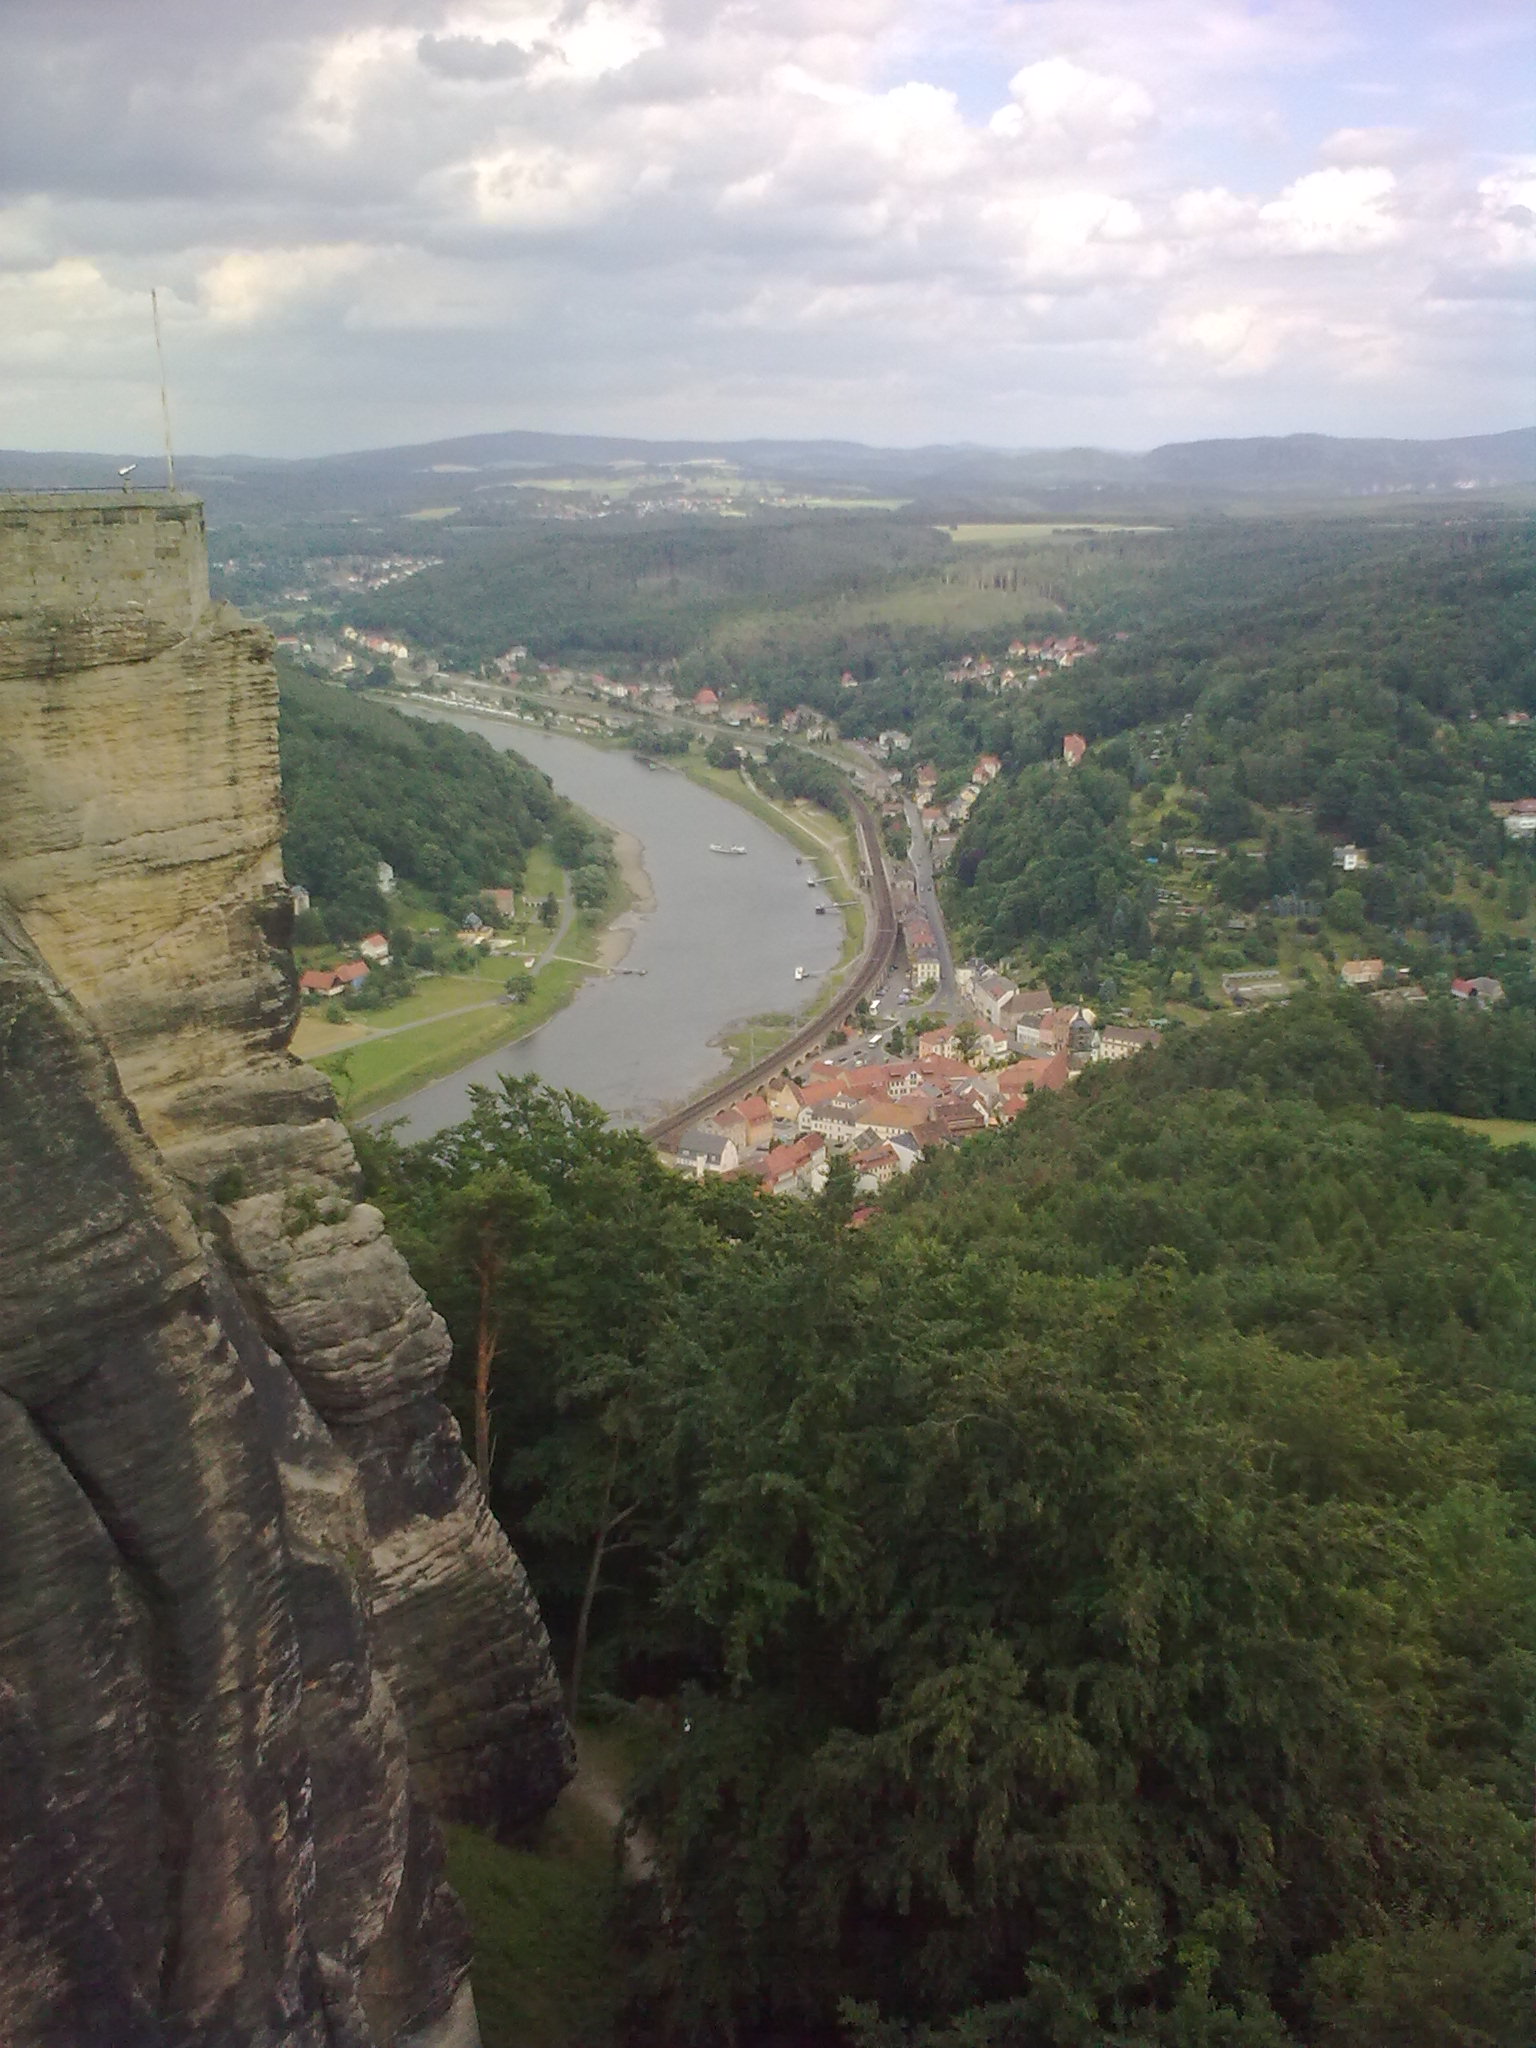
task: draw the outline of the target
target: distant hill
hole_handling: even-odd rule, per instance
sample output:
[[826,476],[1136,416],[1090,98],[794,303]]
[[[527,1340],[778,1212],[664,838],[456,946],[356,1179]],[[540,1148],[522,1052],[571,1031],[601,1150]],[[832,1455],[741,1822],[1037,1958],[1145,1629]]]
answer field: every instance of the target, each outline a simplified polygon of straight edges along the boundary
[[[1251,497],[1323,498],[1536,485],[1536,427],[1496,434],[1440,440],[1353,439],[1308,434],[1170,443],[1139,454],[1090,448],[1009,450],[964,446],[887,449],[834,440],[666,441],[512,431],[298,460],[186,456],[178,464],[178,481],[206,496],[213,523],[398,516],[460,499],[504,502],[518,484],[553,475],[588,480],[595,489],[636,466],[666,472],[691,464],[724,464],[744,478],[806,491],[907,498],[927,508],[1033,509],[1060,514],[1075,505],[1158,503],[1169,507]],[[0,490],[110,485],[120,464],[137,459],[141,482],[163,474],[159,457],[0,450]]]
[[1379,491],[1490,487],[1536,481],[1536,427],[1490,435],[1433,441],[1340,438],[1307,434],[1166,444],[1139,458],[1147,476],[1163,482],[1249,491],[1316,491],[1356,494]]

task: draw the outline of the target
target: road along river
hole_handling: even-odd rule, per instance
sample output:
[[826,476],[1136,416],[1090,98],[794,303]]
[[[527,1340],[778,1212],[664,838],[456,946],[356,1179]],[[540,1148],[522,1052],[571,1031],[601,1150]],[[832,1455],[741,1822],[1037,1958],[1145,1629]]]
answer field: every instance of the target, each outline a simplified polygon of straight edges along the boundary
[[[538,1030],[381,1111],[368,1122],[401,1122],[405,1139],[425,1137],[468,1114],[468,1088],[506,1073],[528,1074],[587,1095],[624,1123],[647,1123],[708,1084],[725,1063],[717,1041],[751,1016],[796,1014],[810,1007],[840,957],[844,933],[839,912],[814,913],[831,898],[785,839],[744,809],[663,766],[650,769],[633,756],[512,722],[419,706],[416,715],[441,717],[531,761],[581,808],[640,841],[655,907],[625,914],[634,935],[619,972],[588,981],[569,1005]],[[745,856],[711,853],[712,843],[747,847]]]

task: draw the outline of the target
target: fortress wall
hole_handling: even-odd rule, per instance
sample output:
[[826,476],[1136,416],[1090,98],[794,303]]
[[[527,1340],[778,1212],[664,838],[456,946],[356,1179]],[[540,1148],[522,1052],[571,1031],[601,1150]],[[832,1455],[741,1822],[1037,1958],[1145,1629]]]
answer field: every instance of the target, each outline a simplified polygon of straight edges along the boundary
[[209,604],[209,587],[202,501],[188,494],[166,491],[0,493],[0,672],[35,673],[50,662],[67,672],[115,658],[134,659],[187,633]]

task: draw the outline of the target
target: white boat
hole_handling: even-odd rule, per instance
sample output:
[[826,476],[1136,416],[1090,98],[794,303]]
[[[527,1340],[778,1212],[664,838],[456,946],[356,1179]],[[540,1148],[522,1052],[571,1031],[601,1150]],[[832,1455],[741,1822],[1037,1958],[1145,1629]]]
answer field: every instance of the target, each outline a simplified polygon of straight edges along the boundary
[[745,855],[747,851],[746,845],[732,844],[711,843],[709,849],[712,853],[728,855]]
[[802,965],[797,965],[795,969],[795,980],[800,981],[807,977],[807,969]]

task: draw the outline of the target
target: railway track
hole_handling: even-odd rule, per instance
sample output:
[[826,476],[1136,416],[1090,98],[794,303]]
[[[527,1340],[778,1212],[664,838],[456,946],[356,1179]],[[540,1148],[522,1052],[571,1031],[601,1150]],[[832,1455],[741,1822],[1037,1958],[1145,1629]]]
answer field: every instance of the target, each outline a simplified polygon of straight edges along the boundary
[[863,798],[850,787],[848,793],[870,882],[871,925],[858,963],[837,993],[814,1017],[762,1059],[645,1127],[644,1136],[663,1145],[717,1110],[749,1093],[820,1043],[885,973],[895,949],[897,922],[878,822]]

